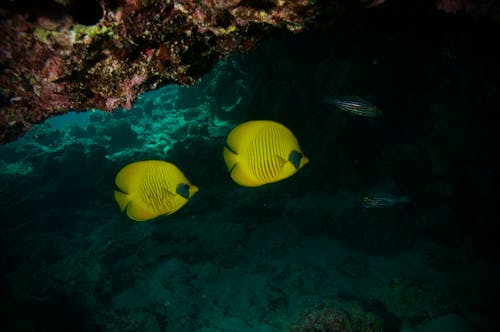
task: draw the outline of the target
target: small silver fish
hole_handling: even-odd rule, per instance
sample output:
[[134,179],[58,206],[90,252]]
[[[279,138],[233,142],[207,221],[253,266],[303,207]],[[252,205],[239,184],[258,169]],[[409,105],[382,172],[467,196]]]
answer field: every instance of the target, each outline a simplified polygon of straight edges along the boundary
[[382,115],[381,110],[376,107],[369,102],[357,96],[347,96],[334,99],[327,97],[324,99],[326,103],[333,104],[341,110],[346,112],[357,116],[370,117],[374,118]]
[[383,208],[392,207],[396,205],[409,203],[410,201],[409,196],[397,196],[392,194],[382,193],[378,193],[367,196],[362,197],[362,203],[363,207],[368,208]]

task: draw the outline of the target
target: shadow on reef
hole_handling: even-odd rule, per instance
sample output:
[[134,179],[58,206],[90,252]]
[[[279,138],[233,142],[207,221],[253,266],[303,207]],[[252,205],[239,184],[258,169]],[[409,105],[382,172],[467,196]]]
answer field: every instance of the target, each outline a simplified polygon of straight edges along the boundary
[[86,307],[78,298],[68,295],[54,293],[48,298],[41,299],[25,298],[17,298],[11,305],[12,310],[6,312],[8,318],[4,320],[2,327],[5,331],[43,331],[47,330],[60,331],[100,331],[99,327],[92,323],[92,313],[91,308]]
[[[499,83],[498,50],[489,49],[496,35],[490,25],[462,17],[429,16],[425,26],[411,17],[396,17],[382,7],[374,17],[349,17],[337,21],[330,31],[316,31],[267,43],[254,52],[223,60],[193,88],[169,86],[141,95],[131,111],[119,110],[112,114],[91,110],[86,121],[58,127],[48,122],[34,128],[22,139],[0,147],[0,229],[2,302],[2,330],[17,329],[31,331],[50,329],[124,331],[304,331],[315,322],[364,326],[353,331],[429,330],[433,326],[462,326],[465,331],[490,331],[495,321],[499,271],[495,196],[499,166],[496,160],[498,118],[490,110],[500,108],[496,92]],[[237,186],[229,177],[221,155],[226,135],[238,122],[264,118],[284,123],[296,135],[310,163],[291,178],[269,186],[246,188]],[[167,160],[176,164],[200,190],[182,210],[152,222],[134,223],[121,213],[113,200],[115,174],[129,162],[149,159]],[[354,95],[362,96],[382,110],[380,119],[355,117],[324,103],[324,98]],[[366,199],[377,197],[409,197],[395,206],[366,206]]]

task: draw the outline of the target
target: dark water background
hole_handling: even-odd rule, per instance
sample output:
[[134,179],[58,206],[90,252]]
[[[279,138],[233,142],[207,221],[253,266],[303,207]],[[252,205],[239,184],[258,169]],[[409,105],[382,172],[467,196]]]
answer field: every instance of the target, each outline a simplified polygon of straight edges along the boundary
[[[388,8],[344,16],[327,31],[314,31],[295,36],[284,36],[263,44],[253,52],[223,60],[194,87],[170,86],[142,95],[130,111],[119,110],[111,115],[98,111],[49,121],[33,129],[23,138],[0,148],[1,331],[327,331],[327,327],[342,325],[345,331],[496,331],[500,271],[498,255],[498,169],[499,51],[494,47],[499,31],[498,22],[434,13],[393,12]],[[311,163],[294,176],[279,183],[257,188],[241,188],[230,180],[221,157],[226,135],[233,126],[248,119],[270,119],[283,123],[294,132]],[[129,162],[148,159],[166,160],[176,164],[201,191],[178,213],[151,222],[134,223],[121,213],[113,199],[114,177]],[[380,108],[384,114],[378,119],[349,116],[323,100],[348,95],[358,95]],[[363,208],[361,198],[377,193],[409,197],[410,203],[374,209]]]

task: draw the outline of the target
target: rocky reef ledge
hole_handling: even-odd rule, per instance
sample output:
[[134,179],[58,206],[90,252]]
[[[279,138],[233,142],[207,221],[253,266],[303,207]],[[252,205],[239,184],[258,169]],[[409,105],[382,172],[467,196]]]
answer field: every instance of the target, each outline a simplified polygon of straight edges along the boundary
[[92,107],[110,112],[119,107],[129,109],[139,93],[170,83],[186,85],[193,83],[209,70],[217,60],[236,52],[253,49],[262,38],[285,31],[299,32],[313,25],[323,24],[333,17],[355,8],[377,7],[385,0],[326,1],[316,0],[94,0],[11,0],[2,2],[0,9],[0,34],[3,38],[0,53],[0,144],[16,139],[34,125],[51,116],[72,110],[81,111]]
[[314,18],[316,9],[312,0],[275,1],[267,0],[254,1],[184,0],[104,0],[100,1],[74,0],[44,0],[35,5],[25,1],[14,1],[2,6],[0,32],[3,42],[1,51],[1,94],[2,112],[0,116],[0,143],[15,139],[33,125],[54,114],[64,113],[69,110],[82,110],[93,107],[110,112],[120,106],[129,109],[136,98],[142,91],[149,90],[168,83],[191,84],[210,69],[217,60],[234,52],[252,49],[264,35],[281,30],[300,31]]

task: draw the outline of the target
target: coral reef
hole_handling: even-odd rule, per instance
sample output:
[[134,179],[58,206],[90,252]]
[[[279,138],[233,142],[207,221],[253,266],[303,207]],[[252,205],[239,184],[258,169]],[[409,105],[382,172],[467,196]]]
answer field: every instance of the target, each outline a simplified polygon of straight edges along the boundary
[[[46,0],[34,5],[22,0],[4,2],[0,7],[0,34],[4,37],[0,53],[0,104],[2,108],[0,115],[0,144],[14,140],[36,124],[51,116],[74,110],[78,111],[94,108],[111,112],[119,106],[129,110],[140,93],[170,83],[193,84],[219,60],[237,51],[253,50],[262,38],[278,32],[301,32],[312,26],[323,26],[331,24],[332,18],[354,8],[372,8],[382,6],[386,1],[333,1],[296,0],[290,1],[260,0],[174,0],[119,0],[115,1],[105,0],[87,2],[82,0]],[[480,2],[449,0],[438,0],[435,7],[449,13],[460,11],[476,16],[499,17],[498,7],[487,1]]]
[[296,323],[291,326],[290,332],[379,332],[383,331],[381,321],[376,315],[363,309],[361,305],[357,303],[345,303],[329,301],[325,301],[301,313],[299,318]]
[[385,285],[375,290],[372,296],[383,303],[387,303],[388,310],[396,315],[409,324],[415,324],[431,317],[435,317],[444,313],[458,311],[454,303],[449,303],[443,304],[442,299],[448,296],[438,286],[428,284],[424,285],[401,278],[394,278]]
[[3,45],[0,51],[1,83],[0,144],[16,139],[36,123],[40,123],[49,116],[73,110],[81,111],[91,107],[111,112],[118,107],[129,109],[139,93],[169,83],[192,84],[212,67],[216,61],[236,51],[246,51],[254,48],[262,37],[278,31],[300,32],[314,20],[317,9],[313,0],[273,1],[228,1],[208,0],[204,1],[182,0],[171,1],[159,0],[144,1],[130,0],[87,2],[77,0],[73,1],[46,1],[42,4],[24,7],[24,1],[15,1],[1,5],[0,33],[3,37]]

